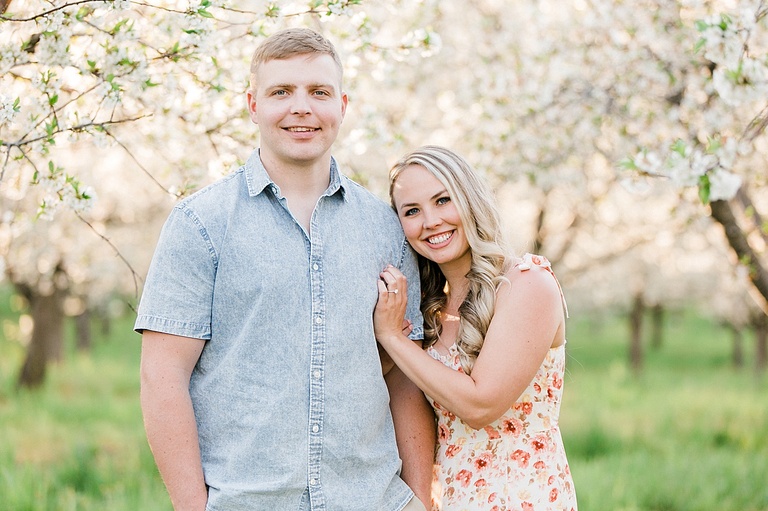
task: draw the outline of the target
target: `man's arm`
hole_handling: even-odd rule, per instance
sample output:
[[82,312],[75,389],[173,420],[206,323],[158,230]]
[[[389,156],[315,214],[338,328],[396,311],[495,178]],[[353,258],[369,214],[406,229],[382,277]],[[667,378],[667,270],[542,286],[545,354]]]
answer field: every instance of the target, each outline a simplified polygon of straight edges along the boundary
[[207,503],[207,489],[204,479],[198,441],[198,433],[189,391],[189,382],[192,371],[202,351],[205,341],[145,330],[142,336],[141,377],[141,405],[147,438],[159,471],[169,493],[175,511],[204,511]]
[[390,405],[395,427],[397,445],[403,464],[401,477],[411,488],[424,505],[429,509],[431,497],[431,488],[436,440],[436,428],[434,412],[423,393],[406,377],[398,367],[394,366],[385,376],[390,395]]

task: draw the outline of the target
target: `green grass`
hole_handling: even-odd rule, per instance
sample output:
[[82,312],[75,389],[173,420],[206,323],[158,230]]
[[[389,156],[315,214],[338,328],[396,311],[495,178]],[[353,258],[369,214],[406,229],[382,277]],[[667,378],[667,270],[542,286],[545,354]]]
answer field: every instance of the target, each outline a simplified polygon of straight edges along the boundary
[[690,315],[678,314],[669,321],[662,349],[655,351],[646,349],[645,369],[640,376],[633,375],[627,367],[626,325],[614,319],[597,326],[588,319],[569,323],[569,358],[561,425],[581,509],[623,511],[768,511],[768,404],[766,378],[757,376],[749,367],[738,372],[730,367],[730,337],[726,331]]
[[[729,333],[699,318],[683,313],[670,317],[663,347],[657,351],[646,350],[645,371],[637,377],[627,368],[626,324],[618,318],[595,319],[573,318],[569,323],[568,361],[561,424],[581,511],[768,511],[768,382],[748,368],[738,372],[731,368]],[[0,509],[12,511],[123,511],[169,511],[171,507],[144,438],[138,396],[139,337],[131,331],[132,317],[114,322],[111,336],[103,337],[95,327],[94,349],[87,355],[74,351],[71,331],[64,363],[50,367],[45,386],[35,391],[16,390],[15,381],[24,354],[17,322],[18,308],[5,292],[0,297]]]
[[3,334],[0,340],[0,430],[0,509],[11,511],[97,511],[171,510],[171,506],[156,469],[144,435],[138,398],[138,367],[140,351],[140,337],[131,331],[132,317],[114,322],[111,336],[97,336],[91,354],[78,353],[73,348],[73,333],[69,331],[65,361],[49,367],[45,384],[38,390],[16,389],[16,380],[24,355],[10,299],[0,305]]

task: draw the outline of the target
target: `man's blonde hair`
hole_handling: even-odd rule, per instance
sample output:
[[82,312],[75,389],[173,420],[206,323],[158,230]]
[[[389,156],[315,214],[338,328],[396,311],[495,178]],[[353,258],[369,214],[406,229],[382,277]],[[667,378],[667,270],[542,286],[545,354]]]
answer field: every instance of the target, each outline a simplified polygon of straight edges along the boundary
[[339,83],[341,84],[343,73],[343,67],[340,57],[332,43],[316,31],[306,28],[289,28],[276,33],[264,40],[255,51],[251,61],[250,72],[250,89],[255,92],[258,72],[261,65],[271,60],[280,59],[287,59],[299,55],[319,55],[326,54],[332,57],[339,70]]

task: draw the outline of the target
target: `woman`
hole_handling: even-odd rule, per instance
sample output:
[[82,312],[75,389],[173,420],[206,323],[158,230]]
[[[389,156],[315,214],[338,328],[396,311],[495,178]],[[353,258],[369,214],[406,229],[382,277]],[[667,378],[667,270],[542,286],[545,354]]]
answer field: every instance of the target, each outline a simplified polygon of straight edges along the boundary
[[427,145],[405,156],[391,169],[390,197],[409,242],[419,256],[426,352],[408,339],[401,330],[407,298],[405,277],[391,265],[382,272],[374,321],[377,339],[398,366],[429,397],[438,418],[438,443],[432,499],[433,510],[576,510],[576,496],[558,425],[565,359],[565,301],[547,259],[539,256],[508,257],[502,247],[499,218],[490,189],[461,157],[444,148]]

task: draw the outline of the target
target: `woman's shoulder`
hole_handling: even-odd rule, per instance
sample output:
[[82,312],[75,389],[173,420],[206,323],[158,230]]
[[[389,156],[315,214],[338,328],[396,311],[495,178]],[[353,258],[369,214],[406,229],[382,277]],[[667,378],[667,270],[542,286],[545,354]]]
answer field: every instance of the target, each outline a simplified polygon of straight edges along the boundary
[[536,280],[540,279],[539,275],[553,274],[549,260],[545,257],[537,254],[526,253],[521,256],[515,256],[510,258],[510,262],[508,268],[504,274],[504,280],[510,283],[521,278],[525,280],[531,279]]
[[561,287],[552,269],[552,265],[546,257],[536,254],[526,253],[519,257],[514,257],[499,287],[499,298],[505,295],[514,300],[534,298],[534,296],[560,302],[565,309],[565,303]]

